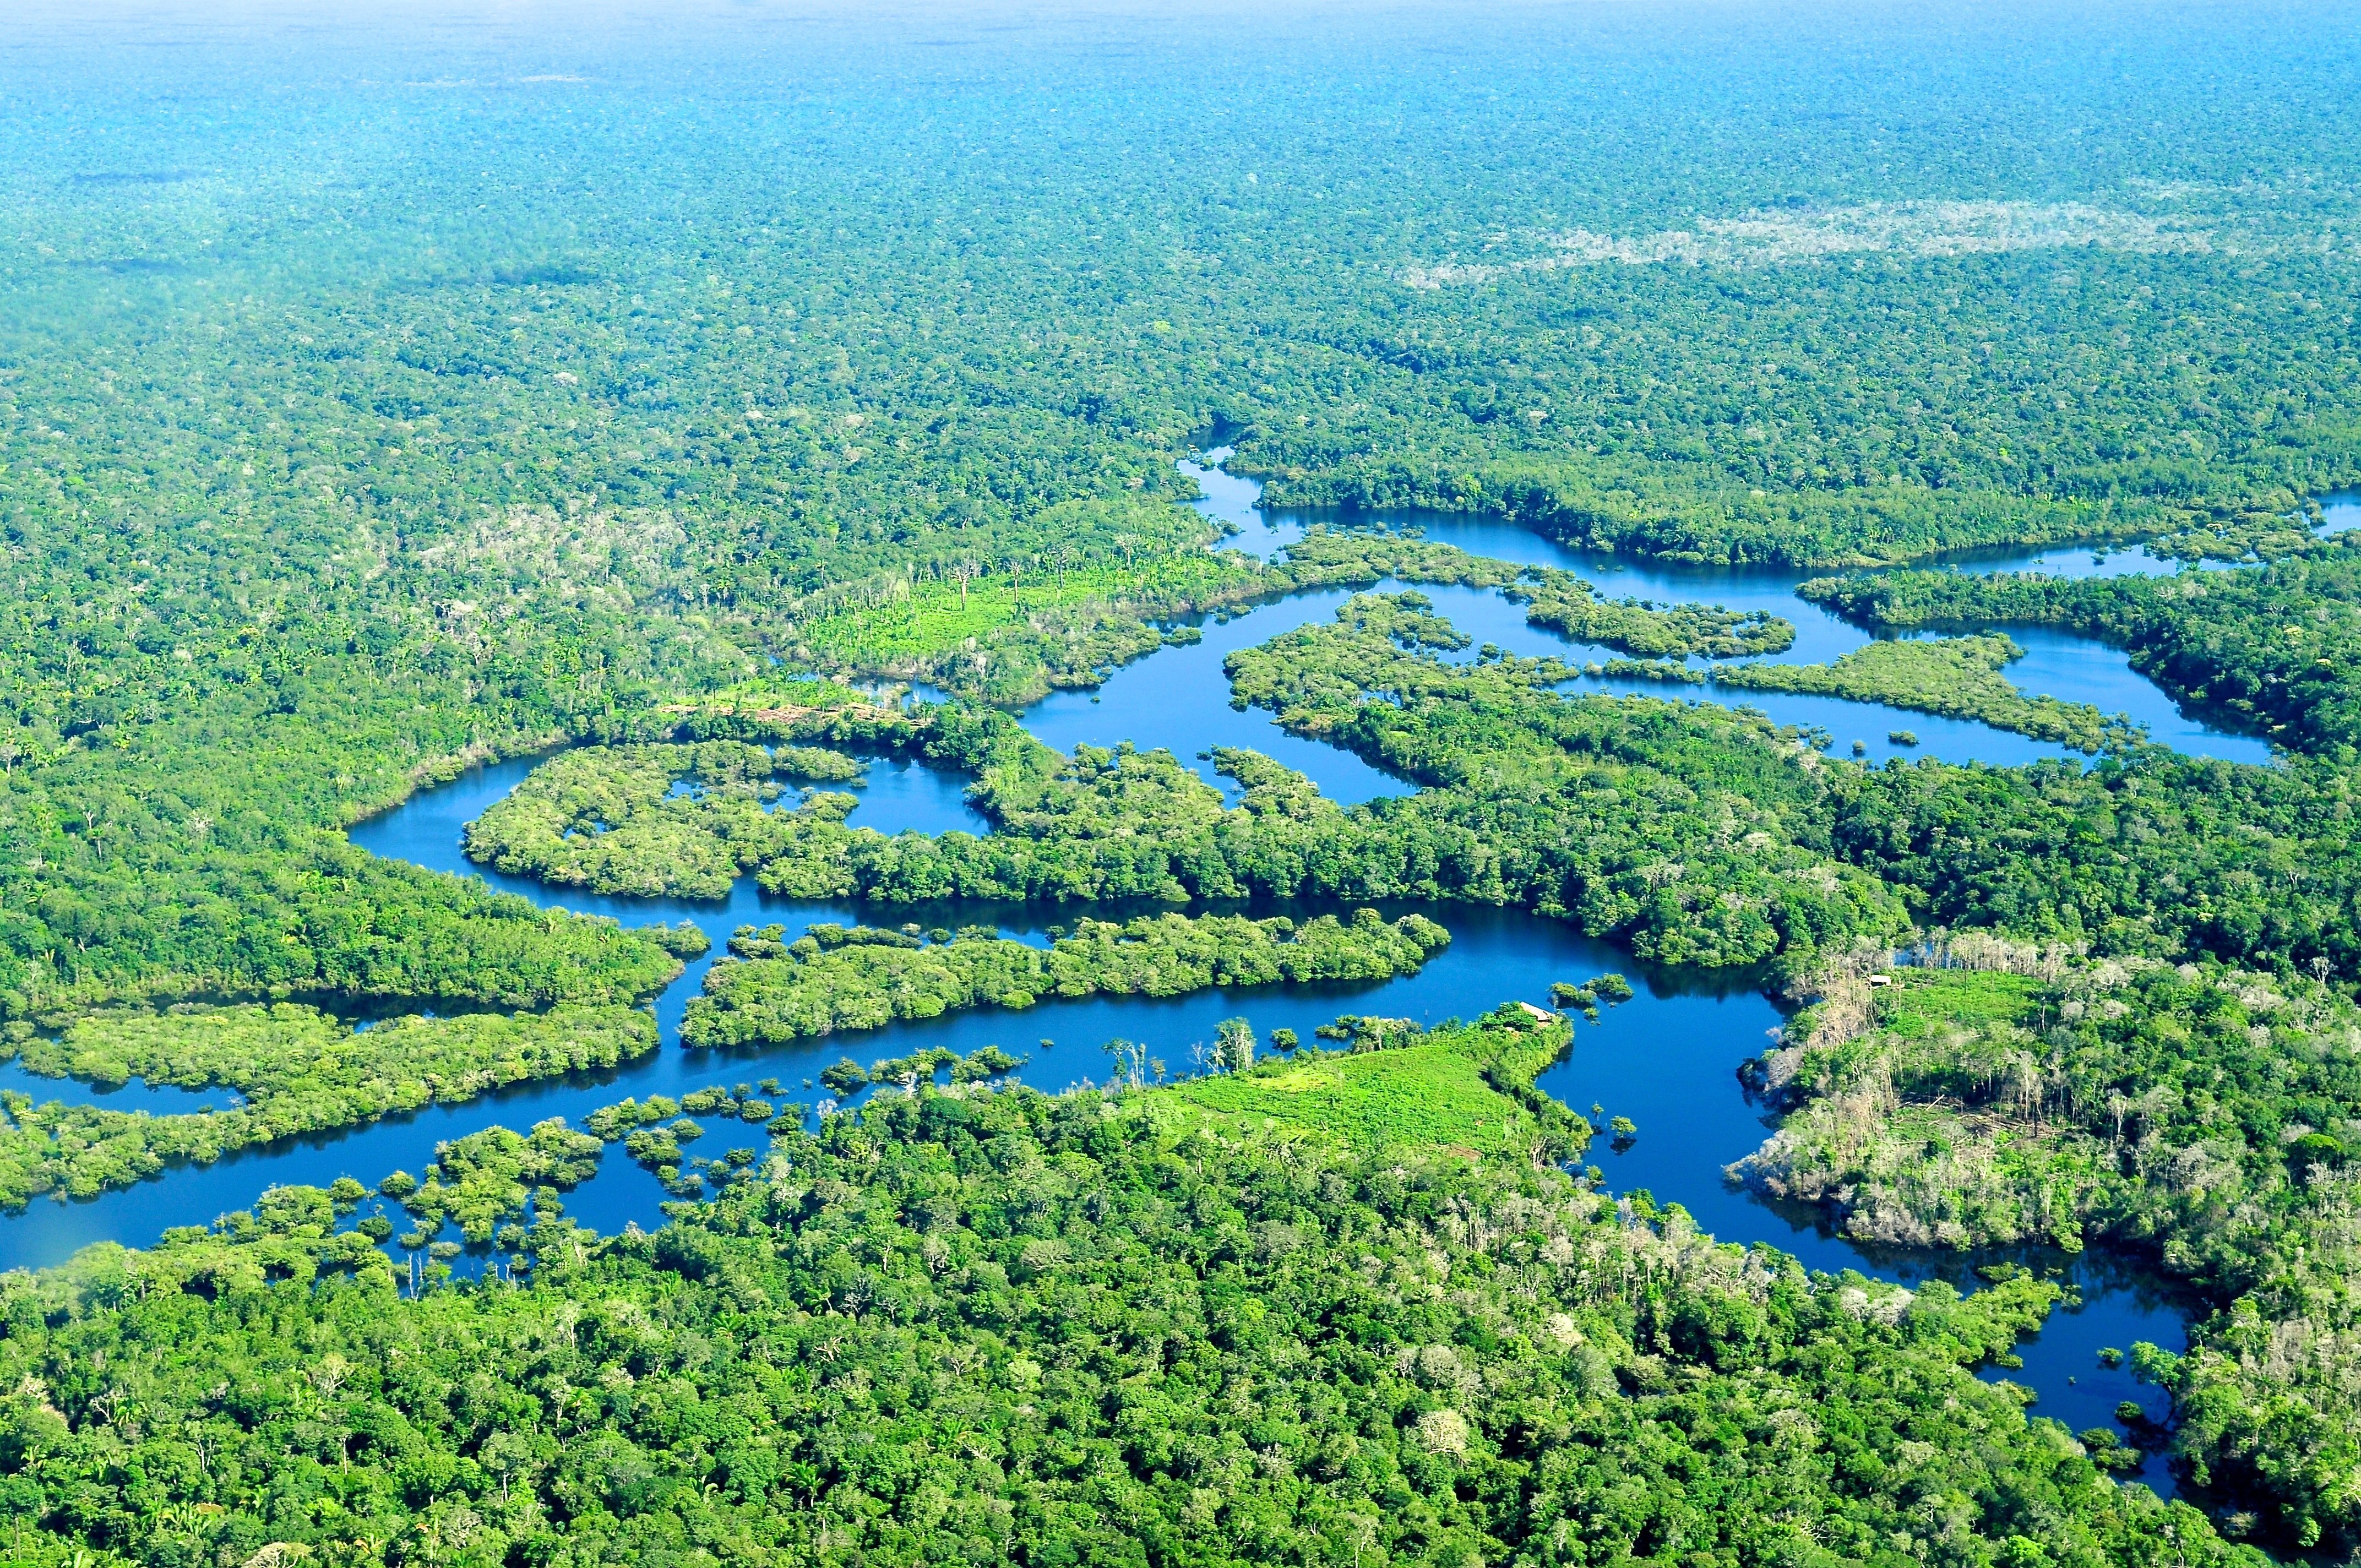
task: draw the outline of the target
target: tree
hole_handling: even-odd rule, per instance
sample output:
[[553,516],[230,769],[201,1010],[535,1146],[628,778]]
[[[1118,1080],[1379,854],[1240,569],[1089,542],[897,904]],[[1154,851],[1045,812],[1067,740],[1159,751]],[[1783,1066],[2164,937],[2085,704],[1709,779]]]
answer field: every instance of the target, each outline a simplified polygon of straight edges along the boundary
[[1243,1072],[1254,1064],[1257,1038],[1247,1019],[1240,1016],[1223,1020],[1217,1026],[1217,1041],[1216,1060],[1220,1069],[1231,1072]]

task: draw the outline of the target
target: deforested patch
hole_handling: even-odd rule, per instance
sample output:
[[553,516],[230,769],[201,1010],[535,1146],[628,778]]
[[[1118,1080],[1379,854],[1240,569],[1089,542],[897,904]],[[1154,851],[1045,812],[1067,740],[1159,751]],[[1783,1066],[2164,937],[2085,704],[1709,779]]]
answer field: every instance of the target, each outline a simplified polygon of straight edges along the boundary
[[1453,260],[1410,269],[1401,280],[1422,290],[1484,282],[1517,273],[1601,265],[1756,267],[1799,264],[1872,252],[1940,258],[2045,249],[2092,248],[2119,251],[2201,253],[2238,248],[2211,228],[2192,221],[2082,203],[1925,201],[1797,210],[1758,210],[1734,217],[1701,219],[1695,226],[1622,237],[1583,228],[1497,236],[1485,249],[1500,259]]

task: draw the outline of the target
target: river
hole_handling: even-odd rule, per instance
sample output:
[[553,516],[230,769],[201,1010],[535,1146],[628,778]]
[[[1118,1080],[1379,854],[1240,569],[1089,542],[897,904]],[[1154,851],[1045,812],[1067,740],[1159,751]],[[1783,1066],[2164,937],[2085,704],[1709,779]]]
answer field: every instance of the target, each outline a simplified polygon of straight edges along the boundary
[[[1173,998],[1049,1002],[1025,1014],[967,1013],[858,1036],[735,1054],[686,1051],[677,1044],[681,1014],[731,932],[743,924],[855,922],[873,913],[846,904],[774,898],[743,878],[725,901],[640,900],[563,893],[474,866],[459,853],[460,829],[530,773],[533,758],[478,768],[352,829],[352,841],[371,852],[480,880],[544,905],[613,916],[626,924],[690,920],[715,943],[654,1001],[663,1043],[654,1054],[610,1071],[540,1082],[330,1135],[247,1152],[81,1203],[41,1202],[0,1224],[0,1266],[43,1266],[102,1238],[135,1245],[250,1203],[265,1186],[419,1170],[439,1141],[490,1126],[582,1115],[620,1099],[746,1082],[776,1102],[818,1102],[818,1069],[846,1053],[864,1060],[938,1045],[962,1053],[994,1044],[1024,1059],[1019,1080],[1052,1092],[1107,1076],[1104,1042],[1119,1036],[1146,1042],[1174,1071],[1185,1071],[1221,1018],[1245,1013],[1266,1037],[1277,1026],[1309,1033],[1341,1012],[1381,1013],[1433,1023],[1612,969],[1633,973],[1639,995],[1578,1029],[1574,1050],[1541,1083],[1566,1103],[1631,1117],[1641,1131],[1627,1148],[1592,1147],[1613,1189],[1679,1202],[1722,1240],[1779,1245],[1812,1266],[1911,1282],[1939,1275],[1973,1286],[1967,1258],[1863,1252],[1807,1215],[1783,1214],[1723,1181],[1721,1167],[1755,1147],[1768,1129],[1734,1075],[1782,1017],[1760,992],[1696,975],[1638,973],[1629,957],[1561,924],[1505,910],[1431,908],[1455,940],[1420,973],[1383,983],[1281,987]],[[1096,693],[1057,692],[1022,715],[1046,743],[1164,746],[1187,762],[1215,745],[1250,746],[1301,770],[1347,805],[1411,787],[1336,749],[1284,734],[1264,712],[1233,710],[1221,664],[1227,652],[1329,615],[1347,593],[1323,589],[1206,621],[1202,642],[1166,648],[1116,673]],[[2119,1400],[2164,1415],[2162,1396],[2099,1364],[2097,1350],[2143,1340],[2181,1349],[2184,1307],[2158,1281],[2101,1257],[2032,1257],[2077,1288],[2080,1299],[2019,1348],[2025,1365],[2004,1374],[2039,1392],[2037,1409],[2079,1430],[2111,1423]],[[1798,625],[1792,660],[1826,661],[1866,641],[1864,633],[1794,598],[1794,572],[1685,572],[1583,554],[1511,525],[1439,515],[1403,520],[1480,554],[1578,570],[1610,593],[1771,609]],[[2074,639],[2018,636],[2031,652],[2010,674],[2023,686],[2135,716],[2158,740],[2198,754],[2266,762],[2268,748],[2187,719],[2119,653]],[[1841,701],[1744,694],[1780,722],[1818,725],[1885,756],[1889,729],[1915,729],[1920,756],[2001,764],[2065,754],[2056,747],[1978,726]],[[985,830],[957,777],[881,759],[858,789],[853,822],[886,831]],[[566,1198],[566,1212],[602,1233],[664,1222],[655,1178],[613,1151],[598,1176]],[[1525,623],[1519,607],[1487,591],[1427,587],[1439,610],[1473,635],[1520,653],[1604,657]],[[1226,546],[1265,553],[1299,533],[1306,519],[1256,512],[1254,487],[1216,470],[1199,469],[1206,512],[1239,527]],[[0,1088],[161,1113],[235,1102],[228,1092],[93,1087],[33,1077],[13,1063],[0,1069]],[[894,923],[988,924],[1038,944],[1067,910],[970,906],[893,911]],[[1971,569],[2164,570],[2139,553],[2080,551],[1988,559]],[[757,1130],[710,1123],[707,1157],[761,1141]],[[1574,689],[1667,690],[1584,679]],[[2142,1479],[2169,1490],[2169,1475],[2153,1459]]]

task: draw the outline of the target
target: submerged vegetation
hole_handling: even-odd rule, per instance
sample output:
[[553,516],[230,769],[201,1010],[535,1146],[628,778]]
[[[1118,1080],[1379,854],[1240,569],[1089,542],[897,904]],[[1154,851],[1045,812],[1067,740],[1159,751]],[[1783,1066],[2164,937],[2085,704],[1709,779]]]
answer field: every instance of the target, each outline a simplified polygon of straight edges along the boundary
[[[93,22],[0,49],[13,198],[0,264],[0,1020],[30,1073],[202,1089],[212,1110],[160,1116],[5,1096],[0,1208],[118,1188],[192,1163],[653,1050],[651,999],[707,947],[689,924],[626,929],[359,851],[349,827],[494,758],[544,760],[467,832],[477,864],[603,895],[861,900],[882,925],[742,931],[688,1010],[690,1043],[777,1042],[972,1006],[1415,970],[1444,928],[1353,912],[1387,899],[1512,909],[1731,981],[1825,988],[1758,1071],[1784,1122],[1743,1174],[1872,1240],[2127,1247],[2189,1281],[2205,1303],[2189,1354],[2126,1348],[2165,1388],[2188,1502],[2116,1484],[2116,1442],[2026,1417],[2022,1391],[1979,1378],[2056,1296],[2034,1276],[1911,1291],[1714,1244],[1679,1210],[1565,1170],[1592,1130],[1531,1087],[1566,1026],[1517,1009],[1433,1030],[1373,1014],[1271,1046],[1229,1019],[1206,1075],[1158,1087],[1148,1046],[1117,1042],[1118,1089],[1053,1097],[1003,1084],[1016,1058],[895,1050],[817,1075],[857,1108],[811,1120],[771,1080],[449,1140],[422,1174],[272,1191],[214,1225],[0,1279],[0,1490],[12,1560],[49,1564],[771,1563],[1948,1564],[2208,1568],[2289,1550],[2361,1544],[2353,990],[2361,964],[2353,546],[2309,537],[2311,497],[2361,478],[2353,30],[2330,11],[1982,14],[1840,35],[1813,16],[1458,8],[1340,31],[1276,16],[925,30],[851,10],[795,25],[721,7],[688,28],[566,17],[530,75],[469,30],[291,31],[249,16],[155,49]],[[1230,656],[1234,697],[1417,786],[1349,809],[1255,751],[1212,751],[1238,805],[1166,751],[1039,745],[1007,710],[1202,633],[1188,622],[1307,587],[1356,590],[1337,615]],[[1795,644],[1776,615],[1613,598],[1575,574],[1480,558],[1367,510],[1480,512],[1616,555],[1829,568],[1809,597],[1881,630],[1960,632],[1806,665],[1735,664]],[[2191,707],[2283,748],[2268,769],[2186,759],[2006,681],[2010,626],[2100,638]],[[2094,759],[2017,769],[1854,762],[1714,696],[1815,690],[2047,735]],[[1468,649],[1415,584],[1483,588],[1688,702],[1567,696],[1575,664]],[[2231,568],[2077,582],[1906,569],[1951,549],[2131,540]],[[1224,549],[1175,461],[1218,440],[1274,503],[1336,510],[1268,561]],[[885,835],[849,827],[852,787],[881,755],[961,773],[989,832]],[[562,1213],[610,1141],[662,1180],[670,1223],[598,1239]],[[951,898],[1053,904],[1079,927],[1049,947],[890,930],[900,911]],[[1935,927],[1998,967],[1868,973]],[[464,1281],[428,1239],[449,1223],[500,1266]],[[435,1263],[397,1282],[390,1201]],[[1281,898],[1337,911],[1289,925],[1220,911]],[[1552,993],[1576,1010],[1615,1000],[1606,977]]]
[[[511,1275],[401,1299],[385,1256],[340,1225],[338,1193],[298,1188],[144,1253],[101,1248],[53,1275],[0,1278],[14,1506],[95,1539],[138,1561],[332,1551],[359,1537],[410,1553],[456,1539],[467,1562],[643,1560],[694,1530],[734,1554],[886,1563],[1104,1558],[1147,1533],[1199,1561],[1621,1560],[1658,1541],[1737,1553],[1800,1541],[1865,1557],[1921,1538],[1966,1553],[2099,1562],[2260,1563],[2187,1506],[2115,1484],[2076,1441],[1971,1370],[2043,1317],[2056,1288],[2024,1276],[1971,1296],[1803,1273],[1790,1259],[1713,1245],[1677,1210],[1615,1204],[1529,1153],[1548,1134],[1515,1091],[1565,1039],[1514,1010],[1388,1049],[1275,1063],[1161,1091],[897,1094],[811,1133],[785,1129],[660,1233],[599,1240],[552,1212],[504,1232]],[[486,1196],[477,1230],[511,1212],[525,1180],[564,1174],[582,1136],[553,1125],[445,1146],[429,1187]],[[129,1399],[147,1414],[132,1444],[102,1414]],[[159,1507],[185,1521],[165,1534],[140,1522]],[[168,1359],[126,1352],[168,1338]]]

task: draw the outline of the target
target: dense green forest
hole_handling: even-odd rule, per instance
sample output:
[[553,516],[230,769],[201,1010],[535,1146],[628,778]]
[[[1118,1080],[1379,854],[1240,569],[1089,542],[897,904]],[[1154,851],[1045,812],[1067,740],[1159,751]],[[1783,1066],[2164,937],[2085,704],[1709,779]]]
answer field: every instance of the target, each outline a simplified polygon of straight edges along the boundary
[[1735,1169],[1773,1197],[1830,1206],[1855,1235],[1909,1245],[2110,1242],[2151,1251],[2224,1305],[2200,1326],[2187,1355],[2148,1354],[2144,1369],[2173,1390],[2182,1420],[2170,1441],[2199,1482],[2268,1502],[2283,1540],[2347,1539],[2356,1528],[2356,1405],[2333,1345],[2354,1331],[2350,1296],[2356,1140],[2361,1140],[2361,1017],[2347,996],[2307,978],[2135,959],[2089,960],[1972,938],[1939,957],[1964,969],[1899,969],[1882,991],[1851,973],[1789,1026],[1787,1041],[1752,1067],[1761,1091],[1788,1111],[1778,1134]]
[[682,1043],[694,1047],[776,1043],[982,1005],[1021,1011],[1042,998],[1100,994],[1168,996],[1202,989],[1296,981],[1383,979],[1413,971],[1450,940],[1444,927],[1415,914],[1389,923],[1366,906],[1343,922],[1328,915],[1307,921],[1170,915],[1119,923],[1083,919],[1045,950],[983,929],[931,943],[887,932],[859,929],[825,943],[818,933],[713,966],[682,1025]]
[[[1778,1255],[1715,1245],[1677,1212],[1614,1203],[1502,1139],[1539,1131],[1513,1090],[1565,1036],[1506,1015],[1374,1051],[1272,1064],[1179,1088],[1080,1094],[930,1092],[772,1137],[766,1152],[659,1233],[596,1242],[555,1212],[510,1233],[515,1277],[401,1296],[385,1255],[335,1227],[364,1194],[297,1188],[148,1252],[94,1251],[68,1270],[1,1281],[11,1508],[131,1561],[393,1557],[460,1563],[792,1560],[838,1563],[1180,1560],[1616,1563],[1672,1552],[1740,1561],[2244,1563],[2194,1508],[2114,1485],[2083,1443],[1970,1370],[2044,1314],[2056,1289],[2026,1275],[1969,1296],[1806,1274]],[[445,1147],[424,1190],[482,1191],[486,1224],[530,1181],[570,1184],[573,1134],[557,1124]],[[1405,1072],[1430,1088],[1409,1123],[1365,1113],[1401,1100]]]
[[2067,628],[2129,651],[2135,667],[2185,703],[2288,746],[2349,759],[2361,740],[2361,703],[2354,651],[2361,641],[2361,574],[2351,546],[2341,540],[2316,544],[2253,571],[2186,573],[2166,579],[2137,577],[2068,580],[2034,576],[1978,576],[1919,572],[1821,580],[1805,585],[1805,595],[1869,623],[1897,629],[1970,623],[2041,625]]
[[[30,5],[0,20],[0,1019],[30,1073],[218,1090],[214,1112],[151,1116],[7,1095],[0,1208],[650,1051],[653,997],[703,936],[559,913],[355,849],[350,825],[489,758],[551,753],[467,839],[478,863],[590,893],[714,897],[747,873],[774,894],[906,907],[959,896],[1059,905],[1058,944],[749,931],[694,1005],[692,1038],[773,1039],[1016,997],[1416,969],[1442,927],[1351,915],[1379,899],[1521,909],[1632,952],[1823,998],[1759,1069],[1786,1122],[1748,1172],[1878,1238],[1932,1245],[2030,1238],[2128,1248],[2191,1280],[2209,1303],[2188,1356],[2150,1355],[2191,1497],[2281,1549],[2361,1541],[2345,1168],[2361,1135],[2345,1068],[2361,944],[2351,547],[2310,540],[2312,499],[2361,478],[2356,39],[2345,8],[1552,11],[1013,16],[725,10],[123,21]],[[814,1123],[766,1085],[470,1135],[377,1189],[279,1190],[214,1227],[0,1281],[0,1550],[26,1563],[604,1562],[2179,1563],[2255,1561],[2191,1506],[2114,1484],[2113,1437],[2026,1420],[2018,1392],[1972,1376],[2048,1305],[2039,1279],[1907,1292],[1714,1245],[1680,1212],[1564,1171],[1588,1127],[1530,1085],[1562,1036],[1510,1013],[1430,1036],[1372,1020],[1279,1061],[1238,1021],[1203,1077],[1053,1098],[993,1085],[1013,1060],[886,1056],[840,1079],[912,1087]],[[1480,654],[1416,592],[1381,591],[1229,659],[1235,698],[1417,786],[1349,809],[1252,751],[1213,751],[1236,806],[1167,751],[1042,746],[1009,715],[1279,593],[1411,583],[1498,590],[1536,626],[1706,678],[1655,701],[1565,695],[1564,663]],[[1379,505],[1503,516],[1603,553],[1830,568],[1813,598],[1870,625],[1965,632],[1803,666],[1731,664],[1795,640],[1777,616],[1623,600],[1574,573],[1494,562],[1349,515]],[[2037,624],[2107,641],[2177,698],[2287,750],[2269,769],[2187,759],[2008,685],[2005,628]],[[1857,696],[2051,736],[2090,765],[1865,767],[1719,700],[1749,685]],[[2076,582],[1885,569],[1978,545],[2137,539],[2235,569]],[[1343,509],[1269,561],[1222,550],[1174,460],[1219,441],[1275,504]],[[846,785],[883,754],[962,773],[991,832],[884,835],[849,827]],[[597,1239],[563,1213],[612,1141],[676,1199],[662,1231]],[[487,1281],[393,1267],[391,1203],[422,1242],[447,1220],[508,1258]],[[1999,967],[1916,974],[1852,1003],[1863,962],[1936,928]],[[1283,928],[1215,906],[1280,897],[1337,908]],[[698,1117],[767,1143],[698,1157]],[[953,701],[906,709],[877,684],[925,681]],[[1118,927],[1093,903],[1170,906]]]
[[[1583,92],[1498,93],[1411,72],[1386,91],[1455,104],[1374,165],[1312,108],[1376,68],[1313,28],[1261,39],[1309,99],[1241,144],[1221,104],[1234,68],[1205,37],[1138,93],[1126,54],[1090,54],[1074,103],[1027,96],[996,137],[972,138],[966,96],[913,115],[950,59],[1027,82],[1047,56],[956,29],[950,55],[823,27],[800,54],[816,99],[708,76],[671,117],[620,113],[635,90],[667,91],[695,49],[676,38],[588,71],[530,73],[489,118],[376,88],[302,111],[350,154],[347,184],[148,107],[95,122],[79,110],[113,75],[62,38],[11,131],[23,169],[63,170],[6,244],[0,510],[8,535],[0,979],[18,1013],[115,996],[321,992],[511,1006],[645,993],[663,964],[645,948],[344,854],[330,830],[463,757],[553,737],[616,734],[651,705],[762,674],[765,656],[950,677],[983,695],[1016,698],[1147,651],[1156,617],[1268,589],[1249,563],[1205,557],[1170,459],[1191,433],[1219,428],[1283,497],[1488,507],[1627,549],[1830,562],[2000,540],[2147,532],[2278,515],[2356,472],[2349,215],[2304,160],[2341,143],[2328,41],[2293,76],[2247,33],[2221,57],[2228,95],[2138,56],[2140,118],[2098,147],[2081,129],[2122,90],[2067,67],[2116,40],[2065,23],[2038,114],[1970,91],[1932,121],[1898,123],[1890,74],[1721,16],[1686,67],[1748,84],[1667,139],[1620,84],[1654,67],[1643,29],[1576,27],[1600,75]],[[1486,34],[1521,86],[1552,80],[1529,17]],[[658,200],[649,182],[687,151],[701,179]],[[348,69],[371,44],[315,39],[321,70]],[[1785,119],[1804,102],[1849,105],[1836,119]],[[1904,28],[1880,39],[1907,60],[1928,45]],[[433,28],[403,49],[467,49]],[[199,92],[241,91],[251,60]],[[2257,192],[2254,148],[2281,171]]]

